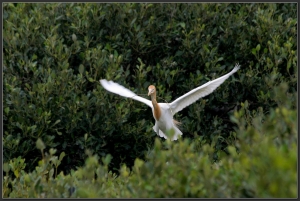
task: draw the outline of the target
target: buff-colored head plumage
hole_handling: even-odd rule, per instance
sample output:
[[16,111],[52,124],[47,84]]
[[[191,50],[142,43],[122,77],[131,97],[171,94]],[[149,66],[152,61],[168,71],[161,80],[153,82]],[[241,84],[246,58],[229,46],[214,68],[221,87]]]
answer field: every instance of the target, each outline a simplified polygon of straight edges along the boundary
[[156,89],[154,85],[150,85],[148,88],[148,96],[149,96],[155,93],[156,91]]

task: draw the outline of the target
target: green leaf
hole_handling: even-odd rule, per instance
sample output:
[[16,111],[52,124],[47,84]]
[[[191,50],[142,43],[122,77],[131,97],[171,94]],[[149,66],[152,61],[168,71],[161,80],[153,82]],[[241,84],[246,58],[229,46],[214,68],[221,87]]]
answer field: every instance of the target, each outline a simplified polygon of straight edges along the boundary
[[53,178],[54,172],[54,168],[51,168],[50,172],[49,170],[49,178]]
[[130,26],[131,28],[135,22],[137,18],[135,18],[131,21]]
[[59,161],[63,161],[62,160],[64,157],[65,156],[65,152],[61,152],[60,156],[59,157]]
[[37,113],[40,117],[42,113],[42,108],[38,108],[37,111]]
[[153,190],[153,187],[150,185],[146,185],[145,188],[146,190],[151,191]]
[[57,156],[52,156],[50,159],[50,160],[52,163],[52,165],[53,163],[56,168],[58,165],[58,160]]
[[259,52],[259,51],[261,47],[259,43],[256,47],[257,52]]
[[33,54],[32,59],[33,61],[37,59],[37,55],[35,54]]
[[81,63],[79,66],[79,73],[82,74],[84,73],[84,67]]
[[91,82],[95,82],[95,81],[92,77],[88,77],[88,80]]
[[225,58],[221,57],[220,58],[219,57],[217,61],[221,61]]
[[62,132],[61,132],[56,129],[55,130],[58,135],[62,135]]
[[134,166],[138,168],[141,167],[144,163],[144,161],[138,158],[136,158],[134,164]]
[[109,154],[108,154],[104,157],[106,158],[102,158],[102,162],[105,163],[103,164],[107,166],[110,162],[112,158],[113,157]]
[[72,34],[72,40],[75,42],[77,40],[77,36],[74,34]]
[[51,126],[53,126],[61,122],[62,121],[58,119],[59,120],[54,121],[56,122]]
[[3,171],[7,173],[10,171],[10,167],[8,163],[4,163],[3,166]]
[[238,124],[239,122],[237,118],[232,115],[231,117],[230,115],[230,120],[234,123]]
[[57,150],[52,148],[51,147],[49,151],[50,155],[54,155],[55,154]]
[[4,110],[4,111],[8,116],[8,114],[10,110],[9,106],[8,108],[7,106]]
[[185,29],[185,25],[186,26],[184,22],[179,23],[177,24],[179,25],[184,29]]
[[18,178],[19,176],[19,170],[17,169],[13,171],[15,176]]
[[29,128],[33,131],[31,132],[34,132],[36,130],[37,126],[38,125],[34,125]]
[[45,146],[43,142],[39,137],[37,141],[36,140],[36,145],[37,149],[42,150],[46,149],[45,148]]

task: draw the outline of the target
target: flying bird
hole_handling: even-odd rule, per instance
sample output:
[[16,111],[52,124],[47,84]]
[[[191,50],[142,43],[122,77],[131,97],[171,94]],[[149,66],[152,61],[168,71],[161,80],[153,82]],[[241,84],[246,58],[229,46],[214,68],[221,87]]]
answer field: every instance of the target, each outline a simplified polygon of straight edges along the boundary
[[182,134],[178,127],[179,122],[178,122],[172,118],[175,114],[191,104],[195,102],[199,99],[211,93],[227,79],[238,70],[241,66],[237,63],[232,71],[218,78],[208,82],[194,89],[189,92],[178,98],[174,101],[170,103],[158,103],[156,99],[156,89],[154,85],[150,85],[148,88],[148,94],[151,98],[151,101],[137,95],[133,92],[126,88],[112,81],[108,81],[104,79],[99,80],[101,84],[106,90],[124,97],[133,99],[141,102],[149,106],[152,110],[155,121],[155,125],[153,126],[153,130],[161,137],[167,139],[166,132],[173,129],[174,133],[172,139],[173,140],[177,140]]

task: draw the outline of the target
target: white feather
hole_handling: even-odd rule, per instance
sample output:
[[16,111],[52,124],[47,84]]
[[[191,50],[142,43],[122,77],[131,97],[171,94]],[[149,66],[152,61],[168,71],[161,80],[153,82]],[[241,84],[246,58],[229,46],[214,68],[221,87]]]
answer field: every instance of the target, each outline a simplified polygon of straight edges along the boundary
[[101,85],[106,89],[106,90],[124,97],[131,98],[135,100],[139,101],[146,104],[147,105],[152,108],[153,107],[151,101],[137,95],[128,89],[118,84],[113,82],[114,81],[108,81],[104,79],[100,80]]
[[178,98],[170,104],[164,103],[158,103],[161,110],[161,115],[159,119],[160,120],[156,120],[154,116],[154,109],[151,101],[137,95],[131,91],[120,85],[111,81],[108,81],[104,79],[100,80],[101,85],[107,90],[118,95],[136,100],[146,104],[147,105],[152,108],[153,116],[155,120],[155,124],[152,129],[161,137],[166,139],[168,138],[166,134],[164,134],[168,131],[173,129],[174,133],[172,140],[177,140],[182,133],[178,128],[175,123],[173,119],[174,114],[180,111],[189,105],[193,103],[199,99],[211,93],[227,79],[240,68],[240,64],[236,64],[236,65],[232,71],[217,79],[210,81],[205,84],[194,89],[182,96]]
[[196,101],[201,98],[211,93],[227,79],[241,67],[239,66],[241,65],[237,64],[236,65],[232,71],[228,73],[223,76],[216,79],[208,82],[194,89],[189,92],[178,98],[170,104],[170,106],[172,109],[173,114],[175,114],[183,109]]

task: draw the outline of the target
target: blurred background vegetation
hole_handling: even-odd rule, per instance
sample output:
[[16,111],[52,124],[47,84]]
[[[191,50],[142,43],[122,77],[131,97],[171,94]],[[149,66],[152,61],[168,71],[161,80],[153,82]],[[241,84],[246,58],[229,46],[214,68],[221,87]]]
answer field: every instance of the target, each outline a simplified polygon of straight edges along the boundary
[[[196,3],[149,4],[133,3],[3,3],[3,164],[3,197],[137,197],[297,197],[297,44],[297,3],[264,4]],[[240,63],[241,68],[214,92],[181,111],[175,118],[182,122],[183,139],[176,142],[170,142],[158,137],[152,129],[154,122],[151,110],[144,104],[109,93],[99,85],[99,79],[113,80],[139,94],[146,94],[148,85],[153,84],[157,87],[160,102],[170,102],[194,88],[227,73],[234,67],[235,63]]]

